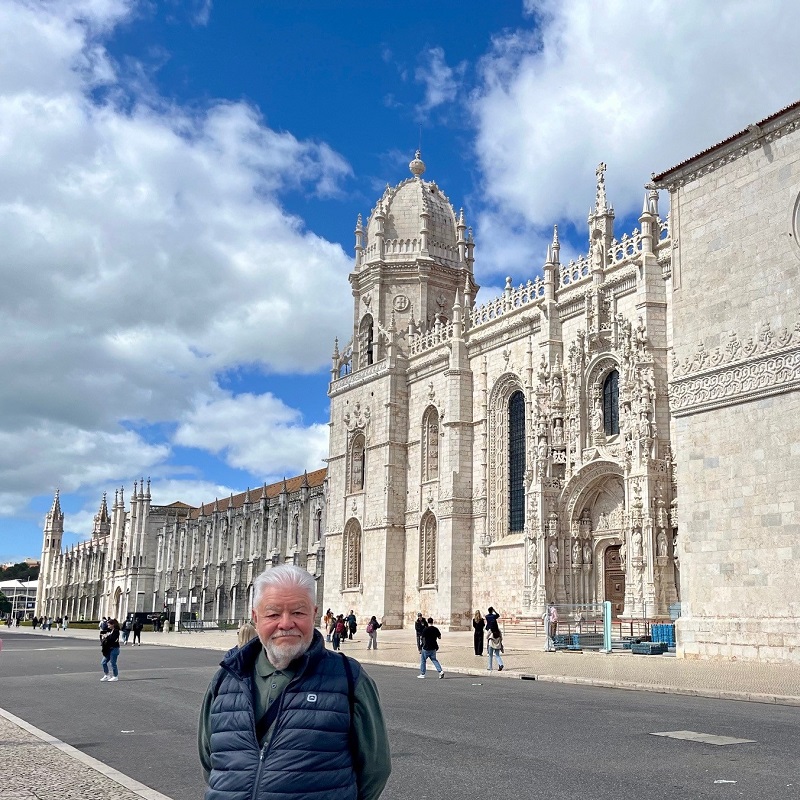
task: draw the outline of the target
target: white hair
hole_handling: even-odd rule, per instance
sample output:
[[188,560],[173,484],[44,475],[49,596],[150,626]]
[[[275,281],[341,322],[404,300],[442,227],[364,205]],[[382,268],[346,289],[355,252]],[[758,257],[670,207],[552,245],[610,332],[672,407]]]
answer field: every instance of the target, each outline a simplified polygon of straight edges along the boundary
[[266,589],[270,588],[301,589],[307,593],[312,605],[316,605],[316,580],[306,569],[290,564],[284,564],[268,568],[258,575],[254,580],[253,605],[257,605]]

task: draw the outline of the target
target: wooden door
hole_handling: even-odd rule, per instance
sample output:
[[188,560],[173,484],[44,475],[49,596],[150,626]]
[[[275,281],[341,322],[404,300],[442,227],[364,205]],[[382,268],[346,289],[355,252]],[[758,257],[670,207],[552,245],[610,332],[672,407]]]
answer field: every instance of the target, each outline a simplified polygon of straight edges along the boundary
[[605,590],[604,599],[611,602],[612,616],[616,618],[622,614],[624,607],[625,583],[625,573],[621,567],[620,550],[620,545],[614,545],[607,548],[604,555],[604,568]]

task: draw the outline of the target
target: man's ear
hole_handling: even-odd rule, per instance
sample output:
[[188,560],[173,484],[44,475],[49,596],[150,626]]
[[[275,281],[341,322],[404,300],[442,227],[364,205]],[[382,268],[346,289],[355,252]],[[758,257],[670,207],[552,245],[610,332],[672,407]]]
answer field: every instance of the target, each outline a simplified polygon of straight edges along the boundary
[[255,609],[251,609],[251,622],[255,625],[257,621],[257,615]]

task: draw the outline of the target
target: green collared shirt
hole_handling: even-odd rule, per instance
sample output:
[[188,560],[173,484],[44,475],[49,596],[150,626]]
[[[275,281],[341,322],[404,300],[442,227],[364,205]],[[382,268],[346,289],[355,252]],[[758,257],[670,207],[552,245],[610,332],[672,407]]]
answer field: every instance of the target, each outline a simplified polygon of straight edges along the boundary
[[[354,766],[359,788],[359,800],[378,800],[392,770],[388,738],[377,689],[373,681],[362,668],[354,690],[354,716],[352,724],[354,735]],[[275,669],[262,649],[256,660],[254,670],[254,683],[255,687],[254,710],[256,720],[261,719],[274,701],[278,698],[297,672],[291,669],[279,670]],[[210,685],[206,692],[200,714],[198,741],[199,755],[206,782],[211,772],[210,741],[210,711],[213,698]],[[258,743],[263,747],[272,731],[273,724]]]

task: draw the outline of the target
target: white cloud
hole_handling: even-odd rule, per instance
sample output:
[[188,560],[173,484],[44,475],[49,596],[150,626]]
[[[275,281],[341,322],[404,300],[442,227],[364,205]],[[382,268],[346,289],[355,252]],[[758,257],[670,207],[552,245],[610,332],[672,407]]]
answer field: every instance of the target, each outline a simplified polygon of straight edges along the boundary
[[[480,68],[480,85],[472,97],[477,130],[476,151],[484,177],[484,188],[493,219],[521,217],[534,233],[550,230],[553,223],[569,220],[581,231],[594,196],[595,166],[606,161],[609,200],[615,205],[618,218],[641,209],[643,185],[652,173],[668,168],[798,99],[796,41],[800,20],[800,5],[787,1],[767,4],[736,0],[722,4],[653,0],[636,4],[618,0],[598,4],[574,0],[531,0],[527,4],[537,24],[537,30],[507,32],[496,37]],[[483,248],[484,228],[479,229],[477,258],[486,266],[502,258],[502,242]]]
[[195,408],[185,416],[174,437],[175,444],[202,448],[216,454],[223,455],[228,464],[254,474],[265,475],[268,482],[324,466],[323,460],[328,456],[328,427],[325,423],[304,426],[299,412],[287,406],[279,399],[268,393],[263,395],[243,394],[235,396],[228,394],[212,398],[198,397]]
[[427,50],[420,55],[421,64],[415,69],[415,80],[425,85],[425,95],[423,101],[418,107],[418,112],[424,116],[427,112],[444,104],[452,102],[456,97],[466,66],[464,62],[452,69],[446,62],[444,50],[438,46]]
[[[239,366],[278,372],[312,372],[329,363],[333,338],[349,325],[352,300],[346,278],[352,261],[338,246],[311,233],[282,207],[281,192],[292,191],[321,196],[337,195],[351,167],[324,143],[302,140],[267,127],[257,110],[245,103],[218,102],[199,112],[170,105],[146,87],[127,83],[103,46],[103,38],[135,11],[135,3],[110,0],[50,3],[9,0],[0,6],[0,110],[0,210],[1,348],[5,361],[0,396],[0,475],[4,477],[0,514],[22,509],[28,498],[56,485],[74,491],[157,470],[170,453],[169,445],[151,445],[126,427],[179,419],[192,412],[191,398],[213,386],[217,373]],[[226,445],[239,463],[257,465],[259,474],[284,468],[286,459],[264,452],[258,457],[236,440]],[[201,22],[211,3],[197,3]]]

